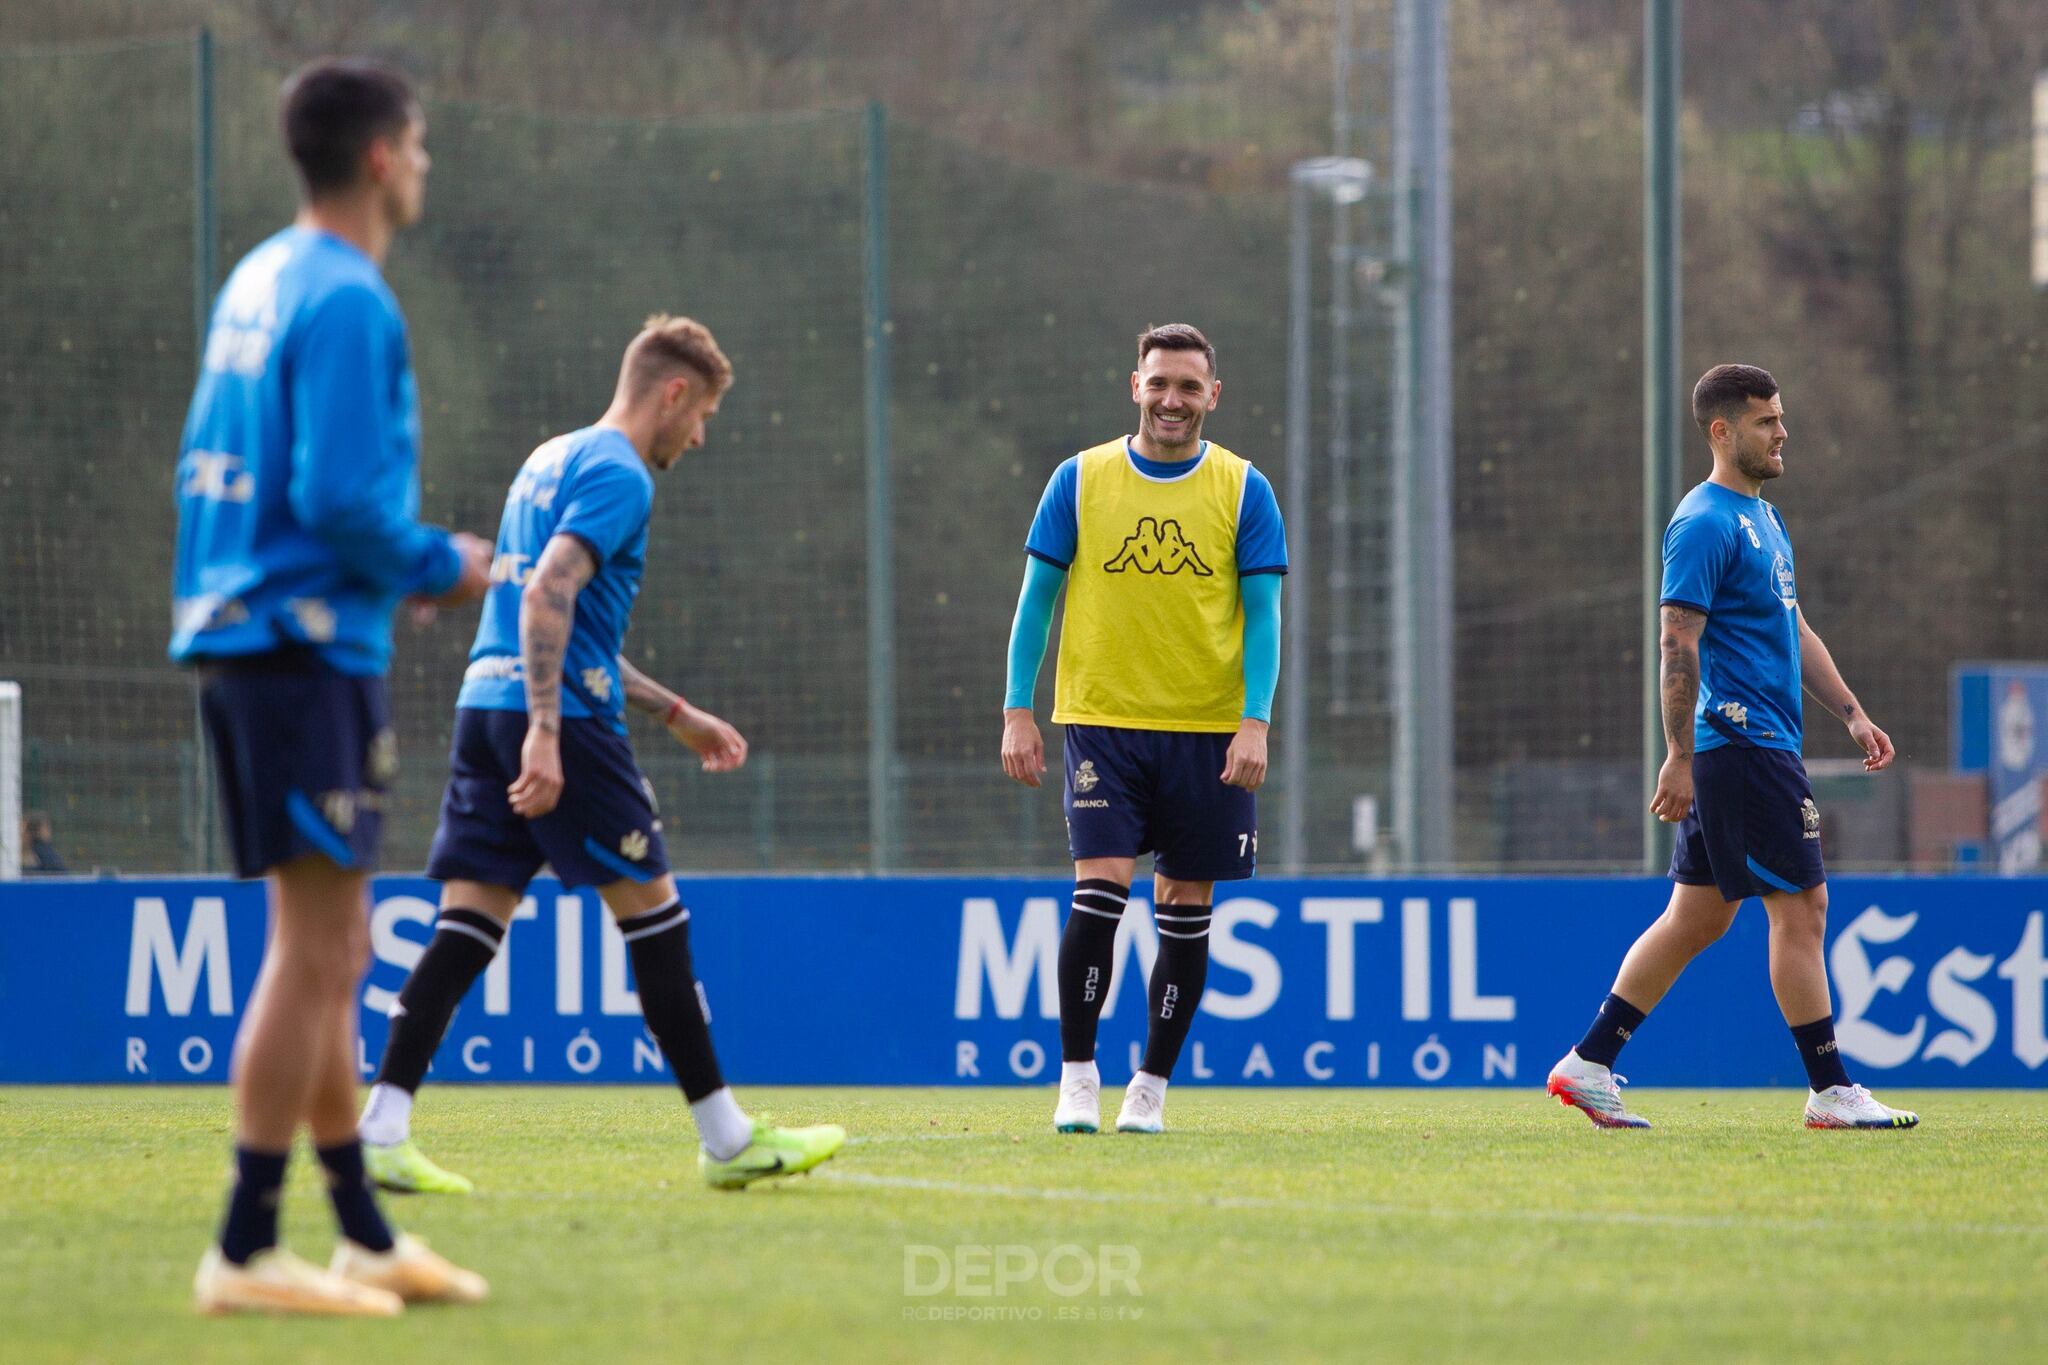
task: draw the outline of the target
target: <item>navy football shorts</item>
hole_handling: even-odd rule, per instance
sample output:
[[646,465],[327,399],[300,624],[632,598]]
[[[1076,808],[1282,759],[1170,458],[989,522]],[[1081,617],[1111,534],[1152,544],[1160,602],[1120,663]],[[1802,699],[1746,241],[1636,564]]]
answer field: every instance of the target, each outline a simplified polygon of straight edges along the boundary
[[1809,889],[1825,882],[1818,813],[1800,755],[1783,750],[1729,744],[1695,753],[1693,761],[1694,799],[1692,809],[1679,825],[1668,876],[1680,884],[1716,886],[1726,901]]
[[291,648],[270,653],[208,661],[200,664],[202,720],[212,749],[227,831],[238,877],[251,878],[306,854],[322,854],[342,869],[368,871],[376,867],[386,791],[397,774],[397,753],[384,678],[341,674],[309,648]]
[[521,891],[545,863],[567,887],[600,886],[621,880],[649,883],[669,871],[652,784],[639,772],[628,741],[605,722],[587,718],[564,718],[559,742],[565,786],[551,812],[531,821],[513,812],[506,792],[521,772],[521,749],[528,725],[526,712],[458,708],[450,758],[450,774],[425,875],[438,881],[467,880]]
[[1247,879],[1254,875],[1257,845],[1255,793],[1220,781],[1232,734],[1186,733],[1071,724],[1065,730],[1065,806],[1072,859],[1131,857],[1153,851],[1157,873],[1180,881],[1226,881]]

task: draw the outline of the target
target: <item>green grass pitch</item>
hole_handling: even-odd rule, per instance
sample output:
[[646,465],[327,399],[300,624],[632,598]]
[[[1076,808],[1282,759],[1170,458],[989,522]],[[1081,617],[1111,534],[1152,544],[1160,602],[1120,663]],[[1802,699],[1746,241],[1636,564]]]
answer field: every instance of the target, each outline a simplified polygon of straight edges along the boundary
[[[1922,1111],[1924,1127],[1909,1133],[1806,1132],[1798,1092],[1631,1090],[1654,1132],[1600,1132],[1535,1091],[1174,1091],[1166,1136],[1059,1137],[1050,1130],[1051,1090],[743,1089],[749,1106],[790,1121],[843,1121],[856,1141],[818,1175],[727,1195],[698,1183],[686,1111],[669,1089],[442,1087],[424,1093],[415,1131],[428,1153],[478,1181],[475,1197],[390,1199],[397,1220],[493,1279],[494,1301],[479,1309],[415,1309],[394,1323],[199,1319],[189,1310],[189,1279],[217,1217],[227,1162],[228,1096],[218,1088],[0,1089],[0,1356],[8,1361],[523,1362],[639,1361],[1272,1360],[2044,1360],[2048,1346],[2048,1092],[1886,1093]],[[289,1244],[323,1260],[333,1235],[307,1162],[295,1166],[284,1224]],[[957,1271],[984,1294],[906,1293],[906,1264],[915,1290]],[[1074,1294],[1100,1266],[1131,1271]],[[997,1265],[1030,1279],[995,1293]]]

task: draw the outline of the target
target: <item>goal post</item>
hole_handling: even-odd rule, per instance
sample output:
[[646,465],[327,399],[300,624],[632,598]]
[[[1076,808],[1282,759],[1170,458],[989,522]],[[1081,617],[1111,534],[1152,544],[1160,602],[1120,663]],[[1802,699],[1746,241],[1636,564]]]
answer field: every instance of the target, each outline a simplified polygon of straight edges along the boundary
[[22,692],[19,683],[0,680],[0,880],[17,880],[21,875],[22,771]]

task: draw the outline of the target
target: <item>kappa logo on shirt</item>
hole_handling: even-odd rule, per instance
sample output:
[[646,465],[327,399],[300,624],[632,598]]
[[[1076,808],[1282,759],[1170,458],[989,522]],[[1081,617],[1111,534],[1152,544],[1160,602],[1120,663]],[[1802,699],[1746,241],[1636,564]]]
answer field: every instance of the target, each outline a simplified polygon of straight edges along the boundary
[[1140,519],[1133,533],[1125,539],[1118,553],[1102,566],[1106,572],[1120,573],[1133,568],[1139,573],[1171,576],[1185,570],[1197,576],[1213,576],[1213,570],[1203,561],[1193,542],[1185,536],[1177,520],[1169,519],[1162,523],[1149,516]]

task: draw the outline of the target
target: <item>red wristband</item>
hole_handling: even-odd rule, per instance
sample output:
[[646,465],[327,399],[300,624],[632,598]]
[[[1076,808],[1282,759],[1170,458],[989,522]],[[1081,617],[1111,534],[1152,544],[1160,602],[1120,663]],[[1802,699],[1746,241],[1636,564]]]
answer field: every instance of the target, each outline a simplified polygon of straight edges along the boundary
[[686,700],[678,695],[664,717],[664,727],[672,727],[678,716],[687,704]]

